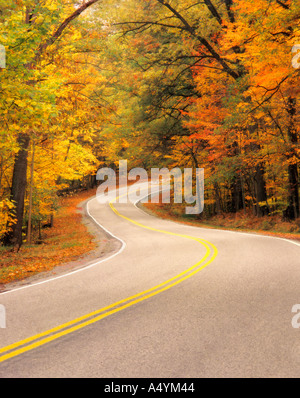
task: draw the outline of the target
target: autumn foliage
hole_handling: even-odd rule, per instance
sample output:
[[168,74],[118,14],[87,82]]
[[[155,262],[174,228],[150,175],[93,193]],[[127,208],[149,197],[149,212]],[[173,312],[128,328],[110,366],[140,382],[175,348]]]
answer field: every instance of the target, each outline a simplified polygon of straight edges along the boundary
[[205,171],[205,217],[242,212],[252,216],[276,216],[287,222],[299,219],[299,179],[300,23],[300,3],[294,0],[205,0],[201,2],[156,0],[90,1],[12,0],[0,2],[0,42],[6,49],[6,69],[0,69],[0,236],[3,244],[19,248],[23,242],[30,242],[38,228],[56,216],[59,195],[73,188],[90,184],[98,168],[104,165],[114,167],[120,159],[128,159],[130,167],[203,167]]

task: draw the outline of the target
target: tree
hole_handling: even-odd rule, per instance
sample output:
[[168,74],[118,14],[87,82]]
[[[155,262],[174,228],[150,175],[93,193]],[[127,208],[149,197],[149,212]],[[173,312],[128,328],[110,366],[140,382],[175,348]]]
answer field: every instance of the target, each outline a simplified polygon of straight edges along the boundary
[[[53,46],[62,35],[71,22],[74,20],[88,8],[100,0],[90,0],[83,3],[74,10],[72,5],[67,5],[61,2],[55,5],[50,1],[41,2],[37,1],[26,6],[26,13],[24,23],[18,21],[22,13],[21,8],[17,14],[12,19],[11,27],[16,25],[25,36],[16,38],[20,45],[20,40],[31,44],[31,48],[26,47],[27,56],[23,55],[24,61],[22,73],[25,84],[31,88],[32,93],[36,88],[43,70],[43,58],[50,46]],[[13,224],[11,230],[7,232],[3,240],[4,244],[9,245],[14,245],[20,247],[22,243],[22,229],[24,209],[24,202],[26,186],[27,166],[28,149],[32,130],[28,125],[28,128],[18,133],[17,141],[19,149],[15,157],[11,191],[11,200],[15,206],[16,223]],[[56,20],[62,17],[64,18],[62,23],[57,24]],[[52,32],[45,40],[45,31]],[[19,101],[18,107],[24,108],[22,101]],[[65,12],[69,12],[69,16],[64,16]],[[22,0],[19,6],[23,6]],[[11,38],[15,38],[13,34]]]

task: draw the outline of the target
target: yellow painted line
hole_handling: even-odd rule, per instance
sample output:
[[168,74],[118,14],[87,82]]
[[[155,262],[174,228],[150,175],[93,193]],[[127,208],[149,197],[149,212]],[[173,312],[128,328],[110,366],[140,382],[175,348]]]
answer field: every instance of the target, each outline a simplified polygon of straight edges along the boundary
[[[0,349],[0,353],[6,353],[0,357],[0,362],[16,356],[45,344],[58,338],[92,324],[106,317],[129,307],[158,294],[182,282],[199,272],[213,262],[218,253],[217,248],[211,243],[202,239],[196,238],[188,235],[184,235],[158,229],[147,226],[133,220],[119,213],[110,201],[110,206],[115,213],[119,216],[134,224],[143,228],[157,232],[189,239],[194,240],[202,244],[206,249],[206,254],[202,259],[191,267],[181,273],[162,283],[142,292],[85,315],[46,331],[31,337],[25,339]],[[84,320],[94,316],[95,317],[84,322]],[[213,251],[211,258],[208,260],[211,254],[211,247]],[[32,344],[27,344],[32,342]]]
[[125,216],[119,213],[117,209],[116,210],[112,203],[111,201],[109,204],[112,210],[120,217],[140,227],[157,232],[175,236],[197,241],[207,247],[206,244],[210,245],[213,249],[217,251],[217,248],[210,242],[206,240],[194,237],[187,235],[175,233],[168,231],[158,229],[144,225]]

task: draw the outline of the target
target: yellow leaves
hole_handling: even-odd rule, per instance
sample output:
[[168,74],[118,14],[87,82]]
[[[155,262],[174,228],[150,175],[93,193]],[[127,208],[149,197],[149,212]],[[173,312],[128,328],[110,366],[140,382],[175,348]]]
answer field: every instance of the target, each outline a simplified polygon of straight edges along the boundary
[[84,141],[88,142],[93,143],[93,140],[91,134],[84,134],[83,137]]
[[9,127],[13,130],[18,130],[16,131],[20,130],[20,126],[16,124],[13,124]]
[[10,228],[9,225],[13,224],[16,220],[12,213],[13,207],[14,209],[14,204],[10,201],[7,199],[3,199],[5,200],[0,201],[0,238],[7,232],[8,232]]
[[26,106],[26,102],[21,100],[17,100],[16,99],[15,104],[21,108],[25,108]]
[[14,208],[14,204],[10,201],[9,200],[5,200],[1,202],[0,203],[0,210],[2,210],[6,208],[6,209],[10,210]]
[[58,5],[57,5],[56,1],[51,0],[47,0],[45,5],[45,9],[46,8],[50,11],[56,11],[58,9]]
[[44,17],[41,15],[37,16],[37,17],[34,22],[36,24],[42,24],[44,21]]

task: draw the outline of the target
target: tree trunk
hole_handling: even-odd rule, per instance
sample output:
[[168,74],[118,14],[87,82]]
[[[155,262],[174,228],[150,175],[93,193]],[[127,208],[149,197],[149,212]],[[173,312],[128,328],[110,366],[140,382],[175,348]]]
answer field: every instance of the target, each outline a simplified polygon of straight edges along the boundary
[[221,197],[220,190],[218,183],[215,182],[213,185],[214,185],[215,198],[216,204],[216,213],[221,215],[223,206],[222,205],[222,201]]
[[300,216],[299,205],[299,178],[297,164],[292,164],[288,166],[289,193],[288,204],[289,211],[288,214],[288,218],[291,219],[295,219],[299,217]]
[[[241,183],[240,174],[236,169],[234,173],[235,174],[231,182],[230,189],[231,193],[231,197],[230,212],[235,213],[236,213],[241,209],[243,208],[243,195]],[[231,152],[230,156],[233,158],[239,155],[240,153],[240,149],[239,145],[237,141],[234,141],[231,146]]]
[[243,208],[243,194],[242,190],[241,183],[240,179],[237,177],[235,177],[234,180],[231,185],[231,209],[230,209],[232,213],[236,213]]
[[240,173],[240,179],[242,192],[242,196],[243,208],[244,214],[246,214],[246,210],[245,193],[245,185],[244,178],[241,172]]
[[11,195],[11,200],[14,203],[15,207],[13,211],[13,214],[16,219],[16,223],[12,225],[11,231],[5,234],[3,241],[4,245],[11,246],[17,246],[19,249],[22,244],[22,229],[23,225],[24,203],[26,187],[27,178],[27,166],[28,150],[30,139],[27,134],[19,134],[17,141],[19,145],[20,149],[15,158],[13,173]]
[[[300,217],[299,198],[299,185],[298,164],[296,160],[288,165],[288,181],[289,185],[288,204],[287,215],[288,213],[288,218],[293,219]],[[288,137],[292,147],[298,143],[298,139],[297,130],[295,125],[296,105],[296,99],[290,97],[288,100],[288,104],[287,111],[289,115],[290,119],[288,130]],[[293,158],[293,152],[291,152],[290,159]]]
[[35,148],[35,144],[33,140],[32,145],[32,158],[30,172],[30,184],[29,203],[28,219],[27,238],[27,243],[30,244],[31,242],[31,236],[32,216],[32,204],[33,188],[34,168],[34,162]]
[[[264,168],[263,164],[258,164],[256,168],[253,180],[254,180],[254,187],[256,202],[256,215],[260,217],[269,214],[269,209],[267,203],[267,198],[266,185],[264,175]],[[263,205],[260,203],[264,203]]]

